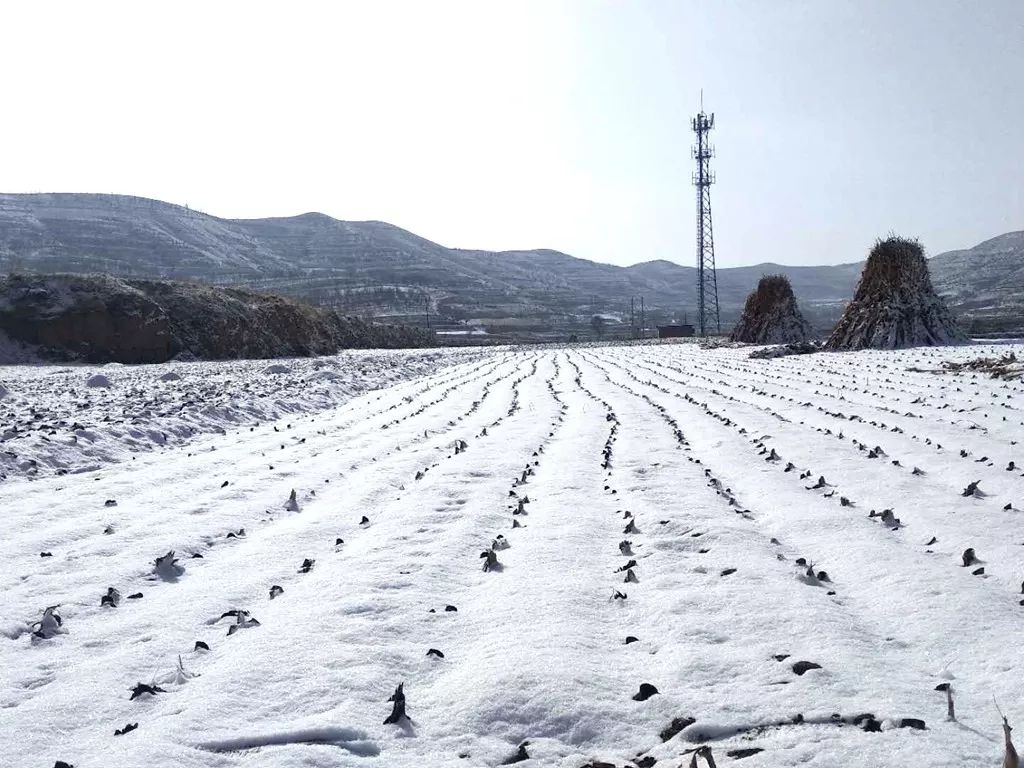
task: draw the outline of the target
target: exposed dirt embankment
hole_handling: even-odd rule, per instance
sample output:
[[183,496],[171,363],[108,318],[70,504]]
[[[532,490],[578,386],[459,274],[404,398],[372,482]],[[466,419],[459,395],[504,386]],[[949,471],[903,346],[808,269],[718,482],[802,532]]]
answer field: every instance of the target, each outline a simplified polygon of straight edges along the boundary
[[432,345],[432,338],[418,329],[373,324],[279,297],[233,289],[220,289],[200,284],[94,276],[57,275],[0,277],[0,332],[13,341],[33,347],[40,356],[51,359],[93,362],[150,363],[163,362],[178,356],[212,359],[291,357],[330,354],[345,348],[379,348],[420,347]]

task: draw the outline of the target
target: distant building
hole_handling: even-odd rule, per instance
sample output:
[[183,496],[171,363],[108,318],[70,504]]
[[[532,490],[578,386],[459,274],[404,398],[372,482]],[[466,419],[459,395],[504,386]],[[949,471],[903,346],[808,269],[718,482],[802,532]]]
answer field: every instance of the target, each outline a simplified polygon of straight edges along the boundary
[[687,324],[669,324],[671,325],[658,326],[659,338],[671,338],[690,337],[694,336],[695,330],[693,325]]

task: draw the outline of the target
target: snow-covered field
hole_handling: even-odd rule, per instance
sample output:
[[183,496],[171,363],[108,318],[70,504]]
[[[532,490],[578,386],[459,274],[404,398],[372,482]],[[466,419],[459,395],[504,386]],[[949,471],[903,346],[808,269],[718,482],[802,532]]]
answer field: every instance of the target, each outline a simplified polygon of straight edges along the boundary
[[[985,354],[1024,353],[1020,346],[809,355],[754,362],[740,349],[659,346],[363,355],[364,376],[341,393],[312,378],[317,369],[268,375],[266,363],[191,365],[175,383],[158,381],[167,368],[3,369],[0,412],[29,434],[3,443],[24,461],[6,461],[0,497],[0,766],[135,768],[139,766],[495,766],[689,766],[693,748],[707,744],[720,766],[998,766],[1003,740],[994,697],[1013,724],[1024,724],[1024,654],[1018,644],[1024,616],[1024,384],[965,374],[908,372]],[[98,453],[68,447],[72,422],[79,421]],[[400,683],[410,719],[384,725]],[[943,682],[952,685],[957,721],[947,721]],[[113,386],[84,389],[85,377],[106,374]],[[131,429],[173,432],[174,440],[133,435]],[[50,605],[62,619],[36,625]],[[482,568],[495,541],[496,567]],[[56,436],[26,424],[55,425]]]
[[239,427],[256,427],[271,420],[327,410],[365,392],[433,372],[457,362],[481,359],[484,351],[469,348],[444,350],[346,351],[334,356],[273,361],[251,360],[133,366],[114,364],[99,366],[0,366],[0,480],[19,475],[67,474],[93,470],[113,461],[135,460],[138,453],[181,445],[209,432],[220,433]]

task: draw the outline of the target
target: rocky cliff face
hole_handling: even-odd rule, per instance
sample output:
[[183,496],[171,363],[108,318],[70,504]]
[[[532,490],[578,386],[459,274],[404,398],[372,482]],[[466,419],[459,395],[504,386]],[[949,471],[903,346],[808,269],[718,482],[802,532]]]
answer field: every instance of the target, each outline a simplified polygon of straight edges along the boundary
[[91,362],[153,363],[181,356],[210,359],[291,357],[330,354],[342,348],[429,346],[430,336],[414,329],[374,325],[282,298],[233,289],[219,289],[192,283],[74,275],[12,276],[0,279],[0,331],[9,339],[34,348],[44,357]]
[[801,314],[790,282],[784,275],[766,275],[761,278],[756,289],[747,298],[742,316],[730,336],[731,341],[764,344],[782,344],[807,341],[812,334],[811,328]]
[[937,346],[965,341],[966,337],[943,301],[934,291],[921,245],[917,241],[891,237],[876,244],[869,255],[854,296],[825,345],[827,349],[842,350],[871,348],[890,349],[917,346]]

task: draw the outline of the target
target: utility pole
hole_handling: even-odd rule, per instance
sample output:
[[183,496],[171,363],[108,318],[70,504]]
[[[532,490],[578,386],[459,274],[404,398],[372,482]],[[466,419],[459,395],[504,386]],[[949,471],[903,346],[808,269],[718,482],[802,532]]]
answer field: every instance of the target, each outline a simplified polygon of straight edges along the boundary
[[710,186],[716,180],[710,169],[710,159],[714,154],[714,148],[709,144],[708,135],[714,126],[714,114],[708,115],[704,113],[701,94],[701,110],[691,122],[692,128],[697,137],[697,142],[692,149],[692,154],[697,163],[697,170],[692,179],[697,191],[697,250],[696,254],[699,327],[700,337],[706,337],[710,331],[720,333],[720,325],[710,200]]
[[642,295],[640,298],[641,302],[640,319],[640,338],[645,338],[645,332],[646,328],[645,321],[645,313],[644,298]]
[[430,314],[429,310],[430,304],[430,299],[428,295],[424,299],[425,312],[426,328],[429,329],[430,327]]
[[631,336],[634,340],[637,336],[637,332],[635,320],[635,297],[631,297],[630,308],[630,316]]

